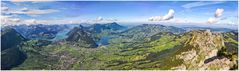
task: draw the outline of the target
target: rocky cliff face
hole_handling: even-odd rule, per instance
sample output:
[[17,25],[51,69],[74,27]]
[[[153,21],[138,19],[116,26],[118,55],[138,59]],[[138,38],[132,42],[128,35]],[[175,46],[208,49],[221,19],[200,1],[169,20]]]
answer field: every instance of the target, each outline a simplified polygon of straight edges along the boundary
[[193,70],[197,69],[195,70],[229,70],[233,65],[233,64],[230,60],[230,59],[223,56],[219,56],[218,54],[221,49],[225,46],[224,41],[222,35],[218,33],[213,33],[209,31],[211,30],[208,30],[204,31],[193,31],[186,34],[187,35],[189,35],[189,38],[185,43],[182,49],[179,49],[176,53],[176,55],[172,58],[175,58],[171,61],[179,61],[180,63],[170,69],[181,69],[185,70],[186,69]]

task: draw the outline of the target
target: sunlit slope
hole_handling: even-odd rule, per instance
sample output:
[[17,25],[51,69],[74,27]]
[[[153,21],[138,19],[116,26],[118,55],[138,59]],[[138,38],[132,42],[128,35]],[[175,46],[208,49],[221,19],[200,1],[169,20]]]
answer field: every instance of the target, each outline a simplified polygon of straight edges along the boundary
[[[32,49],[33,52],[44,57],[40,58],[36,58],[33,53],[26,52],[32,55],[20,66],[14,69],[115,69],[119,70],[126,69],[228,69],[232,68],[236,64],[229,60],[232,58],[219,54],[222,48],[226,48],[224,42],[223,35],[219,33],[213,33],[209,31],[192,31],[181,35],[177,35],[170,33],[164,32],[166,33],[160,33],[148,38],[151,41],[147,42],[133,42],[129,44],[125,45],[125,42],[121,43],[113,43],[109,45],[96,48],[82,48],[78,46],[75,46],[64,43],[60,45],[54,44],[49,45],[41,48],[24,47],[22,48],[27,48]],[[38,60],[36,62],[32,62],[33,58]],[[42,63],[44,65],[38,65]]]

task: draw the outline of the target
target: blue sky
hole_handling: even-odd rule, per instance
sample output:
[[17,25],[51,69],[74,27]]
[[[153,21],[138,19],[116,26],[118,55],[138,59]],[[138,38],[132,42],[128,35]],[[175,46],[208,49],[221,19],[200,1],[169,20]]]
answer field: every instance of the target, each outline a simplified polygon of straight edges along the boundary
[[[38,2],[26,2],[6,1],[2,1],[2,10],[1,17],[6,19],[4,20],[6,24],[14,23],[19,24],[34,24],[43,23],[52,24],[50,23],[58,24],[56,23],[62,24],[75,23],[94,22],[92,23],[99,22],[110,22],[114,21],[119,22],[126,22],[155,23],[162,23],[160,22],[167,23],[191,23],[199,25],[202,24],[222,24],[237,25],[237,19],[238,15],[237,14],[238,10],[236,1],[179,1],[87,1],[60,1]],[[217,17],[215,16],[218,9]]]

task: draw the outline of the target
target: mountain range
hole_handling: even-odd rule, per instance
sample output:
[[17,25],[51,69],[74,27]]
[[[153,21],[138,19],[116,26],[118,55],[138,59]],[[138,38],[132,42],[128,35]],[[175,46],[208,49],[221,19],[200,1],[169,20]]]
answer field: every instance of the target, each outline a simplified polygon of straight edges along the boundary
[[[1,47],[1,63],[1,69],[4,70],[8,69],[19,70],[25,70],[34,69],[41,70],[45,69],[50,70],[109,70],[134,70],[138,69],[149,70],[158,70],[156,69],[166,70],[234,70],[238,69],[238,33],[236,30],[232,30],[223,32],[216,32],[210,29],[205,29],[185,30],[185,28],[180,28],[172,26],[168,26],[156,24],[144,24],[136,26],[129,28],[126,26],[122,26],[114,22],[112,23],[98,24],[94,24],[86,26],[79,25],[75,26],[67,27],[67,25],[63,26],[53,25],[55,26],[45,26],[39,25],[31,28],[27,27],[6,27],[1,30],[1,40],[2,38]],[[53,39],[50,35],[46,37],[39,34],[43,32],[53,31],[45,34],[50,34],[54,35],[53,37],[64,29],[69,30],[64,36],[68,36],[63,39],[54,41],[44,39]],[[31,35],[38,34],[37,39],[32,39]],[[27,33],[22,31],[29,31],[35,33]],[[27,28],[30,29],[36,28],[33,30],[26,30]],[[45,37],[43,38],[39,38],[38,37]]]
[[47,40],[55,38],[57,33],[60,31],[62,31],[66,29],[70,29],[72,28],[71,25],[45,25],[39,24],[37,25],[24,25],[12,26],[13,28],[26,38],[31,39],[43,39]]

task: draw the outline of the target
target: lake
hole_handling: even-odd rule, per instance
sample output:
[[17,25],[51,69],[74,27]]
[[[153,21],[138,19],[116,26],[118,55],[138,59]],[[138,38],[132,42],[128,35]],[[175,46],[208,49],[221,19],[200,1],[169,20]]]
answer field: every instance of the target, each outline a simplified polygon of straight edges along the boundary
[[99,45],[108,45],[109,43],[110,37],[104,37],[100,38],[100,39],[97,43],[96,41],[97,45],[101,46]]

